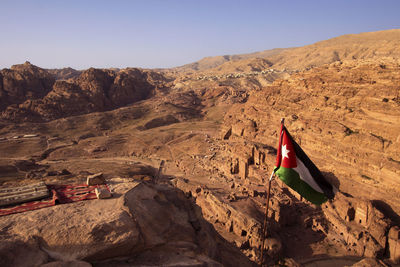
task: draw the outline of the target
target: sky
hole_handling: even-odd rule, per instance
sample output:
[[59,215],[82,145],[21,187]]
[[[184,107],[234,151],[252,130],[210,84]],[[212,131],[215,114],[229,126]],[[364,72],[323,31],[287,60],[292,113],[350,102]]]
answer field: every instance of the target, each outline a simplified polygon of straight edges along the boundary
[[126,67],[158,68],[178,66],[196,61],[208,56],[227,55],[248,53],[270,49],[302,46],[346,34],[376,31],[400,28],[400,1],[396,0],[273,0],[211,0],[110,0],[106,1],[74,0],[63,1],[53,0],[0,0],[0,69],[29,61],[33,64],[45,68],[56,68],[71,67],[77,69],[95,68]]

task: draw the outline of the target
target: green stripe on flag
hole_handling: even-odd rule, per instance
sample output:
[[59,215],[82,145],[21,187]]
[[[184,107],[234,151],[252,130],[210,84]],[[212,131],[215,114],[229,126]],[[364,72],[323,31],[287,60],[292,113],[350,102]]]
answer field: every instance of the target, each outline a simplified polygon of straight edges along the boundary
[[301,180],[300,175],[296,171],[291,168],[285,168],[280,166],[275,173],[284,183],[297,192],[306,199],[314,204],[320,205],[328,200],[326,196],[322,193],[316,191],[309,185],[305,181]]

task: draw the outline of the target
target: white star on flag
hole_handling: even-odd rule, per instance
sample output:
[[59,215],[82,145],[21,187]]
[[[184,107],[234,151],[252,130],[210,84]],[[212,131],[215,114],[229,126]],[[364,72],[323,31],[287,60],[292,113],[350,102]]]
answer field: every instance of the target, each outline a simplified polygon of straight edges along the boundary
[[291,151],[287,149],[286,144],[282,146],[282,161],[285,157],[289,159],[288,154],[288,153]]

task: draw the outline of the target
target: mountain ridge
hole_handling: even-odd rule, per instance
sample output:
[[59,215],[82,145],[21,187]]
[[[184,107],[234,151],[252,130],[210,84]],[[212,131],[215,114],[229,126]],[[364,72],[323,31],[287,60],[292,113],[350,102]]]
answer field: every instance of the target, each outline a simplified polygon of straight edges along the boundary
[[[269,60],[273,63],[274,67],[279,69],[288,68],[294,70],[304,69],[308,67],[319,66],[323,64],[327,64],[346,59],[361,59],[373,58],[371,54],[376,53],[386,53],[388,57],[393,56],[398,57],[400,53],[398,49],[392,53],[381,48],[381,45],[371,47],[371,41],[380,43],[389,42],[393,42],[390,49],[396,50],[400,43],[400,29],[387,30],[372,32],[367,32],[356,34],[347,34],[314,43],[306,46],[290,48],[278,48],[245,54],[220,56],[212,57],[207,57],[195,62],[174,68],[178,71],[193,71],[204,70],[216,67],[230,61],[238,61],[250,58],[261,58]],[[356,44],[360,46],[357,50],[363,50],[356,53],[350,54],[352,46]],[[324,55],[318,55],[312,51],[316,49],[324,49]],[[310,59],[313,57],[323,56],[323,58],[318,60]],[[295,61],[301,61],[302,58],[307,60],[301,63]],[[342,47],[344,42],[346,47]]]

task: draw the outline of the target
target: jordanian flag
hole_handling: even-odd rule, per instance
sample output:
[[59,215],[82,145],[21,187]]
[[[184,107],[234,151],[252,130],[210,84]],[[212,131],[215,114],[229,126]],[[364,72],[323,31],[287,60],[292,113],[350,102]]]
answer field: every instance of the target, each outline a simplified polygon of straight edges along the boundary
[[331,184],[327,182],[322,174],[297,143],[293,139],[283,124],[282,124],[281,128],[278,151],[274,172],[283,182],[302,196],[309,201],[315,204],[320,205],[329,199],[333,199],[334,195],[333,188]]

